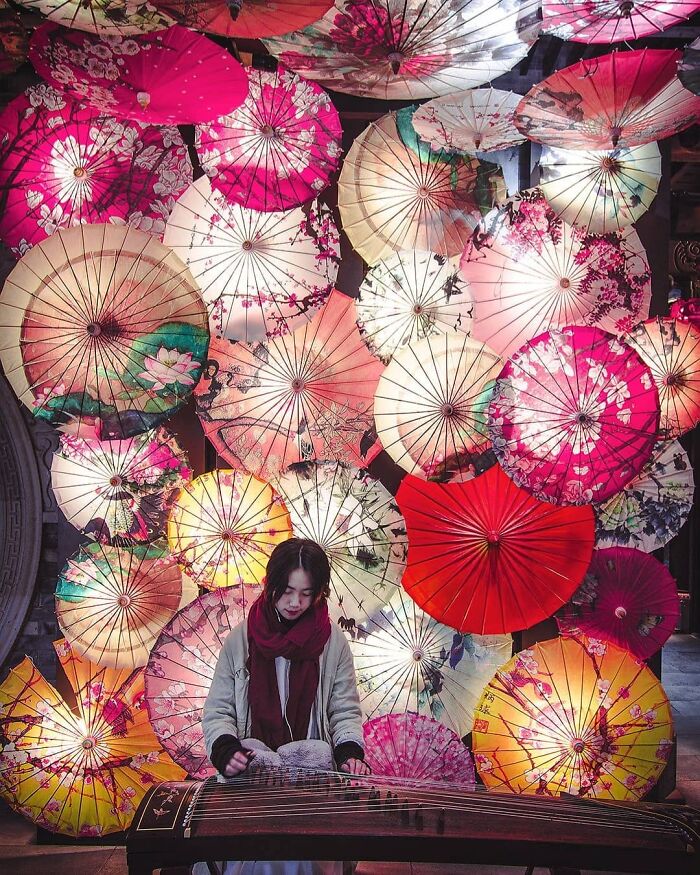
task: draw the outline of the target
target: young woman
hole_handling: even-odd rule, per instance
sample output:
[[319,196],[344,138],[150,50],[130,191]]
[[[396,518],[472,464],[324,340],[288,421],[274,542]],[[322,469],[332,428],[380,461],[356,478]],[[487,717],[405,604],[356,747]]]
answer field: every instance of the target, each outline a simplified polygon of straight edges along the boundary
[[[246,621],[237,625],[226,639],[217,664],[203,715],[203,729],[209,757],[220,774],[229,778],[244,772],[256,754],[255,745],[247,748],[244,739],[255,739],[274,751],[290,742],[314,738],[328,744],[337,769],[359,776],[370,772],[363,760],[361,713],[352,657],[345,635],[329,619],[327,604],[331,567],[321,546],[309,540],[293,538],[276,546],[268,563],[263,593],[251,607]],[[226,875],[277,875],[317,875],[339,871],[336,864],[303,862],[283,863],[227,863],[225,869]]]

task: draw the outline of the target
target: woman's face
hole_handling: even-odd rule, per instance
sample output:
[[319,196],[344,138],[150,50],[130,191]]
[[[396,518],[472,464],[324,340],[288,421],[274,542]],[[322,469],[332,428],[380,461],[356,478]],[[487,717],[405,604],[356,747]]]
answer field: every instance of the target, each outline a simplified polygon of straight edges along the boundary
[[313,599],[313,589],[311,580],[305,569],[297,568],[290,573],[286,590],[274,605],[281,616],[288,620],[295,620],[302,616],[311,606]]

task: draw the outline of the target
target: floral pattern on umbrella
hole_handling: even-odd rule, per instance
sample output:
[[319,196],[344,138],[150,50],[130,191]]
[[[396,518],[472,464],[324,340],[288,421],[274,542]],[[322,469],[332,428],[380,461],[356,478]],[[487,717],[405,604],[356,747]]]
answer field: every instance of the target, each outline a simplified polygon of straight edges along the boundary
[[606,799],[639,800],[655,785],[669,758],[674,745],[671,709],[662,685],[646,665],[614,645],[594,639],[557,638],[522,651],[498,671],[485,690],[476,710],[473,737],[473,753],[477,770],[487,788],[501,792],[524,793],[556,797],[562,793]]
[[56,24],[100,35],[106,39],[118,36],[134,35],[168,28],[175,23],[173,19],[163,11],[158,10],[147,0],[22,0],[23,6],[40,13]]
[[401,582],[406,560],[407,542],[404,520],[394,498],[379,481],[370,476],[367,471],[336,462],[303,462],[291,466],[273,483],[289,510],[294,536],[310,539],[321,545],[329,557],[331,570],[329,607],[332,616],[345,631],[352,632],[365,617],[384,605]]
[[280,336],[309,321],[327,299],[333,287],[340,260],[340,247],[338,233],[330,209],[316,201],[282,213],[267,213],[246,209],[226,200],[220,192],[212,190],[209,180],[203,176],[190,186],[174,207],[166,228],[164,240],[187,265],[200,286],[208,310],[211,333],[233,340],[255,341]]
[[153,729],[163,747],[191,778],[203,779],[216,773],[207,756],[202,729],[202,712],[223,643],[233,627],[245,618],[249,607],[262,592],[258,585],[218,589],[204,594],[182,609],[165,628],[152,650],[145,672],[146,705]]
[[155,0],[155,5],[173,15],[181,23],[196,30],[245,39],[258,39],[262,37],[283,34],[298,30],[320,19],[332,5],[332,0]]
[[489,213],[475,230],[462,256],[461,271],[474,301],[473,336],[482,340],[502,355],[510,355],[527,341],[548,329],[577,324],[595,325],[613,333],[627,331],[647,314],[651,296],[651,274],[645,251],[635,230],[631,228],[599,235],[566,224],[555,212],[539,188],[519,192],[502,207]]
[[0,237],[19,257],[32,245],[60,229],[80,224],[106,222],[129,225],[162,237],[167,218],[177,198],[189,183],[193,169],[177,128],[145,126],[137,122],[123,122],[90,108],[85,109],[48,85],[35,85],[9,103],[0,116]]
[[105,542],[150,541],[164,533],[167,515],[179,489],[191,478],[191,470],[185,453],[172,434],[161,428],[120,441],[102,441],[63,434],[51,465],[52,488],[58,505],[66,518],[74,527]]
[[663,31],[695,14],[700,8],[700,3],[695,0],[637,0],[625,2],[618,0],[542,0],[543,32],[567,40],[589,43],[613,43],[636,39]]
[[294,462],[313,459],[338,460],[366,467],[379,452],[372,412],[374,393],[383,365],[369,353],[357,330],[354,301],[334,290],[320,313],[310,322],[288,335],[263,344],[231,344],[227,341],[213,340],[202,380],[196,388],[197,412],[207,436],[227,463],[269,480]]
[[570,327],[541,334],[530,341],[509,359],[497,381],[489,411],[489,432],[499,461],[509,477],[541,499],[561,504],[584,504],[603,501],[621,490],[647,464],[655,443],[659,424],[659,398],[649,369],[630,346],[597,328]]
[[211,180],[212,186],[229,200],[251,209],[266,211],[282,211],[298,206],[315,197],[328,186],[340,160],[342,130],[338,114],[328,94],[315,83],[308,82],[293,72],[280,67],[276,72],[246,69],[249,93],[244,103],[230,114],[195,127],[195,145],[202,167]]
[[30,43],[30,60],[41,77],[75,99],[108,114],[149,124],[174,125],[208,121],[233,110],[243,102],[248,91],[244,68],[224,50],[203,36],[176,25],[164,31],[137,37],[115,36],[104,38],[46,23],[37,28]]
[[77,837],[95,837],[128,829],[143,796],[149,788],[163,781],[183,779],[184,773],[167,755],[153,733],[144,704],[143,671],[118,670],[96,666],[73,652],[64,640],[53,643],[75,699],[74,708],[42,675],[27,656],[0,685],[0,729],[6,742],[0,754],[0,795],[12,808],[44,829]]
[[19,398],[40,418],[61,426],[67,432],[100,439],[120,439],[145,432],[159,424],[187,399],[198,378],[208,345],[207,314],[196,285],[183,262],[155,238],[132,228],[102,224],[79,226],[57,232],[28,251],[8,276],[0,295],[0,356],[5,374]]
[[431,97],[482,84],[509,70],[526,55],[539,32],[539,3],[531,0],[388,0],[338,0],[322,19],[300,31],[264,41],[267,49],[284,64],[332,89],[361,96],[385,99],[409,99]]
[[598,546],[605,547],[617,545],[636,548],[645,552],[651,552],[662,547],[676,536],[686,521],[693,507],[694,483],[693,470],[686,452],[676,440],[657,443],[648,462],[640,472],[623,490],[595,508],[596,520],[596,542]]

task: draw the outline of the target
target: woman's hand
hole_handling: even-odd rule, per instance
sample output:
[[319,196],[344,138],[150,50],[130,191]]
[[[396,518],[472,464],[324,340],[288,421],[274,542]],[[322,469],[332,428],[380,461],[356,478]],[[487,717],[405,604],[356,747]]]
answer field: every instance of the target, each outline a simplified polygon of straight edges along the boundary
[[224,777],[233,777],[244,772],[247,768],[250,762],[255,755],[255,750],[247,749],[235,753],[230,759],[224,770]]
[[368,765],[362,760],[355,758],[350,758],[340,766],[340,771],[355,775],[369,775],[371,771]]

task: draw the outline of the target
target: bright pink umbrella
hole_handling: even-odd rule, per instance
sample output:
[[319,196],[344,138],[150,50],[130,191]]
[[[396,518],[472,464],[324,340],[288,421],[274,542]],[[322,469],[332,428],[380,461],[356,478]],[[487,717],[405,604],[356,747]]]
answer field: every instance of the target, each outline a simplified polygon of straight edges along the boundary
[[326,187],[339,162],[342,132],[338,114],[326,92],[317,84],[306,81],[293,72],[281,68],[274,72],[248,69],[249,94],[244,103],[233,112],[210,123],[198,125],[195,132],[195,145],[205,172],[211,177],[212,187],[221,191],[230,200],[249,208],[266,211],[287,210],[315,197]]
[[700,3],[694,0],[609,0],[542,0],[543,32],[567,40],[589,43],[612,43],[635,39],[663,31],[675,24],[691,17],[700,9]]
[[653,451],[660,419],[659,401],[650,370],[627,344],[598,328],[572,326],[546,332],[528,342],[508,360],[497,381],[489,411],[489,431],[497,457],[509,477],[542,500],[563,504],[599,503],[622,489],[643,467]]
[[365,758],[375,776],[386,776],[419,781],[441,782],[471,786],[475,784],[474,765],[469,751],[458,735],[446,726],[429,717],[411,712],[386,714],[367,721],[363,726]]
[[30,60],[39,74],[50,83],[82,102],[119,117],[154,124],[183,124],[209,121],[232,111],[241,104],[247,95],[247,80],[242,66],[223,49],[203,36],[176,25],[166,30],[137,36],[113,36],[108,39],[46,23],[36,30],[30,44]]
[[137,122],[123,122],[89,107],[82,107],[48,85],[35,85],[14,99],[0,115],[0,237],[18,254],[61,228],[88,223],[125,223],[161,237],[175,200],[186,188],[192,175],[192,166],[177,128],[145,126]]
[[251,586],[221,588],[204,594],[179,611],[164,629],[153,648],[145,672],[146,704],[154,731],[166,751],[193,778],[201,779],[216,773],[206,754],[201,724],[202,712],[223,642],[233,627],[245,618],[248,608],[261,592],[260,586]]
[[594,551],[592,562],[581,586],[556,616],[561,631],[567,635],[578,636],[582,634],[588,637],[611,642],[631,652],[640,659],[647,659],[662,647],[674,630],[680,613],[679,602],[675,581],[666,567],[652,556],[634,548],[612,547]]

